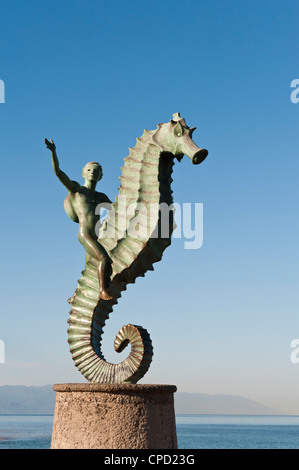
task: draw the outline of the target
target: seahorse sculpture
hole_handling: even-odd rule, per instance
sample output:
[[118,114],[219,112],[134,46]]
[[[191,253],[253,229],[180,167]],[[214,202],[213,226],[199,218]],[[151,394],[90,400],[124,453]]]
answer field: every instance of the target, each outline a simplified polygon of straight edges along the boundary
[[[74,294],[69,301],[72,306],[69,319],[68,340],[72,356],[76,366],[89,382],[98,383],[135,383],[142,378],[147,371],[152,360],[153,350],[151,340],[147,331],[140,326],[130,324],[123,327],[116,336],[113,348],[120,353],[130,342],[131,350],[127,358],[118,364],[112,364],[106,361],[101,350],[101,344],[104,325],[118,300],[129,283],[134,283],[137,277],[142,276],[149,270],[153,270],[153,264],[161,260],[163,252],[171,243],[171,235],[175,227],[172,210],[171,175],[175,157],[179,162],[185,154],[191,158],[193,164],[199,164],[205,159],[208,153],[206,149],[199,149],[192,140],[192,134],[195,128],[189,128],[177,112],[168,123],[158,124],[157,129],[153,131],[146,130],[129,153],[122,168],[121,183],[119,193],[99,231],[98,241],[112,259],[109,290],[112,300],[99,299],[99,285],[97,273],[97,261],[92,258],[87,262]],[[163,223],[160,207],[160,203],[166,203],[170,209],[170,216],[167,220],[168,234],[163,233]],[[140,236],[131,236],[136,227],[147,228]]]

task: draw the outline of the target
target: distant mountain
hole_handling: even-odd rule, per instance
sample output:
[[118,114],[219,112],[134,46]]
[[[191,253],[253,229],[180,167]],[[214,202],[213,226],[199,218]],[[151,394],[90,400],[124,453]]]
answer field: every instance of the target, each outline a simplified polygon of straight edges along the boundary
[[6,385],[4,386],[0,386],[0,414],[54,414],[55,401],[56,395],[52,388],[52,385],[38,386],[25,386],[21,385],[13,386]]
[[[175,392],[175,412],[178,414],[259,414],[263,415],[276,414],[282,414],[281,410],[276,410],[249,399],[240,396],[224,395],[226,394],[211,395],[199,393],[195,393]],[[51,385],[39,386],[22,386],[24,385],[12,386],[6,385],[0,387],[0,414],[54,414],[55,402],[56,395]]]
[[264,415],[283,414],[282,411],[268,407],[257,402],[243,397],[224,394],[211,395],[199,393],[193,393],[177,392],[175,395],[175,412],[178,414],[229,414]]

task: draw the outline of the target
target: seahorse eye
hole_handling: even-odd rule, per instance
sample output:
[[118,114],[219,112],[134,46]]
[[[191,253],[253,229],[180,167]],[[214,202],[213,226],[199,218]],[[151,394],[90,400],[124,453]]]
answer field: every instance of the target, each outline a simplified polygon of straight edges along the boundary
[[174,129],[174,133],[177,137],[181,137],[183,135],[184,131],[184,130],[183,126],[179,123],[178,122]]

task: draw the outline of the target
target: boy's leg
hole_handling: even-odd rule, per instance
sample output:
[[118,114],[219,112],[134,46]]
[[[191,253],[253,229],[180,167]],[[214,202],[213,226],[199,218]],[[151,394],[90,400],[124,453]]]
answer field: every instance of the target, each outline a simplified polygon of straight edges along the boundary
[[106,255],[104,251],[95,239],[92,238],[89,233],[80,233],[78,238],[86,250],[86,254],[98,260],[99,263],[98,268],[98,274],[100,295],[99,298],[105,300],[111,300],[113,299],[106,290],[106,276],[107,272],[108,262]]
[[105,300],[111,300],[114,298],[110,295],[109,295],[106,289],[106,277],[108,264],[106,258],[99,262],[98,273],[100,291],[100,295],[99,298]]

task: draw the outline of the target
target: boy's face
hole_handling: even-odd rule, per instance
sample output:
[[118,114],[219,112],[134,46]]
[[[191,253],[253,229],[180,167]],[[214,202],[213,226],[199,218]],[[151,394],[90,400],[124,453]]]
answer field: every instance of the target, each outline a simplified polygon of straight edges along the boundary
[[99,181],[102,177],[102,171],[99,165],[94,163],[88,163],[84,168],[82,172],[82,175],[85,180],[90,181]]

